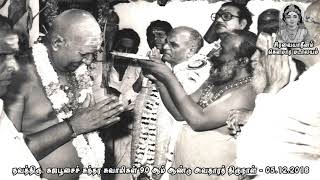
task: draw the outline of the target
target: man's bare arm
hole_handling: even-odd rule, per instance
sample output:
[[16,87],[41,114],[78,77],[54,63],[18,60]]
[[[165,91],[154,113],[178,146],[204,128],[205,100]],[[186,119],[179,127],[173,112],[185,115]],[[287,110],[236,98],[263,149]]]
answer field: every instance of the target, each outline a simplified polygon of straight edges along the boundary
[[13,94],[9,92],[4,98],[5,104],[4,108],[7,115],[13,123],[16,128],[19,132],[22,130],[22,120],[24,109],[24,101],[25,103],[24,96],[21,94]]
[[226,125],[226,121],[227,117],[229,111],[233,109],[239,109],[244,108],[251,109],[254,107],[255,93],[252,87],[241,88],[234,91],[229,97],[225,96],[221,97],[222,101],[218,101],[210,105],[205,109],[203,109],[193,100],[191,96],[188,96],[176,78],[173,76],[168,79],[164,81],[172,99],[177,108],[184,118],[193,129],[197,131],[202,131],[206,130],[215,129]]
[[73,131],[69,127],[66,123],[67,122],[61,122],[41,131],[38,132],[24,137],[27,145],[30,150],[38,162],[40,160],[59,147],[70,141],[72,138]]
[[[202,131],[214,129],[221,127],[226,125],[226,121],[228,112],[233,109],[242,109],[240,108],[252,109],[254,105],[255,96],[255,92],[251,86],[249,89],[241,88],[234,90],[231,96],[227,99],[219,103],[211,104],[204,110],[201,106],[196,103],[195,99],[188,95],[176,77],[172,72],[158,57],[156,52],[154,57],[149,55],[150,61],[144,60],[137,60],[142,67],[146,74],[150,74],[163,83],[166,87],[169,93],[170,97],[175,105],[177,109],[192,128],[197,131]],[[246,89],[241,91],[239,89]],[[193,93],[198,95],[200,93]],[[239,91],[241,93],[235,93]],[[223,97],[219,98],[222,99]]]
[[74,134],[77,135],[93,131],[101,127],[108,126],[117,122],[120,120],[117,116],[124,110],[122,103],[121,103],[114,98],[110,98],[98,103],[97,104],[79,112],[70,118],[70,120],[58,123],[43,130],[29,135],[25,137],[26,143],[36,159],[39,161],[40,160],[59,147],[68,142],[72,139]]

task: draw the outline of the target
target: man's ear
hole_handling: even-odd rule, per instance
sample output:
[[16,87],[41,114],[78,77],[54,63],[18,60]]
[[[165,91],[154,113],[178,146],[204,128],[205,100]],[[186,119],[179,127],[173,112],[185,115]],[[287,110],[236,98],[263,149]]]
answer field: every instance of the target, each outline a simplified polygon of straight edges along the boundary
[[65,39],[61,36],[60,35],[56,35],[56,36],[52,38],[51,45],[53,50],[56,51],[63,47],[64,47],[65,43]]
[[246,19],[242,19],[240,22],[240,27],[242,30],[246,27],[248,22],[247,21]]
[[192,47],[188,49],[186,53],[186,56],[188,59],[192,57],[192,55],[193,57],[195,53],[195,49],[196,48]]

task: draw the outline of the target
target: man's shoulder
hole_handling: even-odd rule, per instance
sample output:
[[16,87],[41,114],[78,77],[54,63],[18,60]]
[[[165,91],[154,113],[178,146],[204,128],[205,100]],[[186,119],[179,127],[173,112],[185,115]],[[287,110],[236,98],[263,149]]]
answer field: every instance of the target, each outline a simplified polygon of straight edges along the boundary
[[253,83],[249,83],[247,84],[242,86],[238,88],[236,88],[232,91],[232,95],[237,98],[242,99],[250,100],[254,101],[256,96],[257,96],[257,93],[253,85],[251,84]]
[[194,60],[193,60],[189,62],[188,61],[187,68],[189,70],[197,70],[205,68],[209,66],[210,66],[210,62],[208,60],[204,59],[196,59]]
[[188,62],[187,67],[186,67],[188,72],[191,74],[197,74],[197,75],[202,77],[205,76],[207,78],[209,76],[211,67],[212,65],[211,63],[208,59],[204,58],[200,58],[202,57],[198,58],[197,58]]
[[28,64],[24,64],[14,76],[12,80],[12,83],[10,87],[10,91],[14,91],[15,93],[22,94],[26,94],[32,86],[38,82],[37,77],[37,76],[34,65],[31,63],[26,63]]
[[179,71],[202,71],[211,67],[211,63],[206,57],[202,56],[196,56],[184,62],[179,64],[174,67],[174,71],[178,72]]

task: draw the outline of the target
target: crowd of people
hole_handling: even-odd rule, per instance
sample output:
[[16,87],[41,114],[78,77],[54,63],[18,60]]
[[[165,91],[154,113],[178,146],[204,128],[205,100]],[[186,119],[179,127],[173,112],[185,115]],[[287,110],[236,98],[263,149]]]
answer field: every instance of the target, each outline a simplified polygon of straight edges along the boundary
[[[320,115],[318,96],[320,89],[316,79],[320,71],[320,18],[319,13],[320,1],[316,0],[303,12],[295,3],[285,7],[283,13],[276,9],[267,9],[258,16],[257,34],[249,31],[253,22],[252,14],[246,5],[235,1],[223,3],[220,9],[211,15],[213,22],[203,37],[196,29],[186,26],[172,27],[170,23],[162,20],[152,21],[146,30],[147,42],[150,48],[147,57],[136,55],[141,39],[134,29],[127,28],[116,30],[108,37],[103,37],[101,28],[94,17],[88,11],[77,9],[66,10],[56,17],[42,42],[35,43],[30,51],[21,49],[20,34],[14,30],[12,22],[6,17],[0,15],[0,130],[1,150],[0,177],[7,179],[28,179],[69,180],[73,179],[142,180],[212,180],[255,179],[259,180],[296,179],[317,180],[320,176]],[[140,170],[134,173],[117,172],[122,167]],[[270,50],[278,48],[283,54],[273,54]]]

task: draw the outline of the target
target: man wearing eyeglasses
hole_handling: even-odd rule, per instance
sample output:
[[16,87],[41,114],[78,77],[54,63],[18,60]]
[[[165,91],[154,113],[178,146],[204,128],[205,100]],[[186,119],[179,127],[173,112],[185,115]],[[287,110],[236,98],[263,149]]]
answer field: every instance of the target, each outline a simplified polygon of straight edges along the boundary
[[222,36],[226,33],[230,32],[234,30],[249,30],[249,28],[252,23],[252,14],[245,5],[240,4],[233,2],[229,2],[222,4],[222,5],[218,12],[211,14],[211,18],[213,22],[208,30],[204,36],[205,41],[213,45],[206,45],[199,53],[207,56],[208,57],[212,57],[213,55],[218,56],[219,51],[220,47],[220,40]]

